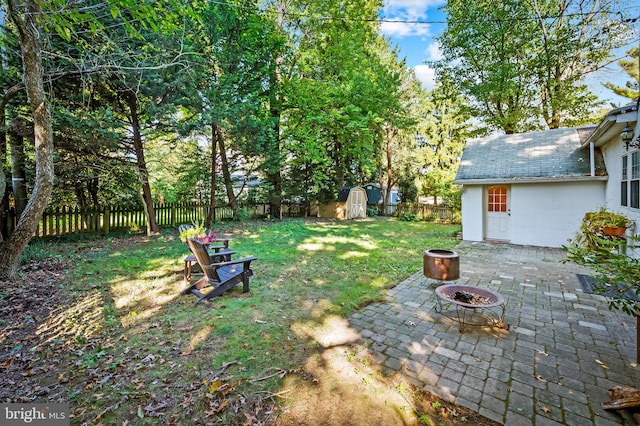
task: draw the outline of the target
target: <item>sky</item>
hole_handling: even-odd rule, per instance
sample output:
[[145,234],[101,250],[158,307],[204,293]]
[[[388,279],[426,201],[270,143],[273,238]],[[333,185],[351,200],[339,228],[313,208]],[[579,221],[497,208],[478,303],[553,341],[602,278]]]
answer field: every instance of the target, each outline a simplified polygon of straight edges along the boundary
[[[384,20],[381,25],[382,32],[391,38],[392,43],[396,44],[400,51],[400,58],[406,58],[407,65],[415,70],[417,78],[421,81],[424,88],[428,90],[432,89],[435,83],[433,70],[424,62],[441,59],[440,50],[435,38],[443,32],[446,26],[446,15],[441,9],[447,1],[435,0],[385,0],[384,15]],[[601,82],[612,81],[622,86],[628,80],[628,76],[614,63],[588,79],[587,83],[600,99],[618,106],[626,104],[628,100],[617,96],[602,86]],[[622,0],[621,5],[631,14],[640,14],[640,7],[630,7],[638,0]],[[637,47],[640,28],[640,22],[636,22],[634,38]],[[623,55],[626,49],[622,49],[618,54]],[[402,22],[388,22],[390,21],[404,21]]]
[[[447,2],[439,0],[386,0],[384,10],[385,21],[382,22],[381,27],[382,32],[391,38],[392,42],[398,45],[401,58],[406,57],[407,65],[414,69],[418,78],[426,89],[431,90],[434,85],[434,74],[432,69],[424,62],[441,59],[439,48],[435,38],[445,29],[446,15],[440,10]],[[404,22],[388,22],[396,20]]]

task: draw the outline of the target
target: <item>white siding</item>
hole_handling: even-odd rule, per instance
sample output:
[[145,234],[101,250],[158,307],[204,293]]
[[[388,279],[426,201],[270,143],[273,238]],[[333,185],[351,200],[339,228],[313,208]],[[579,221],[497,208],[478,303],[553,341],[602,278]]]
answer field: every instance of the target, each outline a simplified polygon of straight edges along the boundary
[[[627,152],[623,143],[618,140],[611,141],[601,148],[609,177],[606,188],[606,208],[611,211],[622,213],[640,225],[640,210],[633,208],[621,206],[620,191],[621,193],[620,185],[622,177],[622,156],[625,154],[630,154],[636,149],[632,148]],[[636,126],[634,140],[640,133],[640,126]],[[629,155],[629,172],[630,174],[631,160],[631,155]],[[638,225],[635,231],[638,234]]]
[[[560,247],[567,244],[567,239],[575,237],[585,213],[596,210],[605,204],[605,181],[582,182],[576,182],[511,184],[510,212],[510,242],[514,244],[553,247]],[[484,221],[485,209],[483,185],[464,185],[462,192],[462,224],[463,240],[482,241],[485,237]]]
[[599,181],[589,182],[535,183],[512,185],[511,190],[511,242],[515,244],[554,247],[560,247],[567,244],[567,239],[574,238],[579,228],[583,217],[586,212],[593,211],[604,205],[605,197],[605,182]]
[[463,185],[462,190],[462,231],[464,240],[475,241],[482,241],[484,238],[484,216],[483,187],[480,185]]
[[[622,156],[626,154],[631,154],[636,148],[631,148],[628,152],[622,142],[618,139],[608,140],[608,143],[601,147],[607,170],[609,177],[606,187],[606,208],[611,211],[618,212],[623,214],[635,222],[635,226],[627,230],[627,236],[640,236],[640,209],[621,206],[621,193],[620,184],[622,177]],[[629,249],[626,253],[635,258],[640,258],[640,249],[633,250]],[[640,134],[640,126],[636,123],[634,131],[634,141]],[[631,173],[631,155],[628,155],[628,172]],[[636,243],[629,241],[633,244],[637,244]]]

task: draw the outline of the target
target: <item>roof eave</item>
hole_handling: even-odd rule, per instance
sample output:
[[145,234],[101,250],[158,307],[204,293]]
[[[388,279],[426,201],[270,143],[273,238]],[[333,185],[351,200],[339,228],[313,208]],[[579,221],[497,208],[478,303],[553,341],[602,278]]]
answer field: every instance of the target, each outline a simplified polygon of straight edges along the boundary
[[619,133],[624,126],[631,122],[636,122],[638,119],[638,102],[634,102],[624,106],[611,110],[596,127],[596,128],[584,142],[582,145],[583,148],[589,146],[590,143],[594,143],[595,146],[600,146],[611,139],[612,134]]
[[530,177],[508,178],[491,178],[469,179],[455,179],[453,183],[460,185],[478,185],[501,184],[541,183],[550,183],[573,182],[600,181],[608,181],[608,176],[604,176],[573,176],[551,177]]

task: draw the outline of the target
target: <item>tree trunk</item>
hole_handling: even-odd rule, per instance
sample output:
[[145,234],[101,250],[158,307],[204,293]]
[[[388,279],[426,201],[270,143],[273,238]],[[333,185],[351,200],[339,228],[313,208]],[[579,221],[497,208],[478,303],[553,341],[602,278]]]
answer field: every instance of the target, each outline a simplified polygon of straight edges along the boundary
[[92,201],[94,208],[99,209],[100,205],[98,194],[99,190],[99,181],[98,177],[93,177],[87,180],[87,191]]
[[28,104],[32,115],[34,131],[36,160],[36,171],[35,182],[32,194],[14,231],[11,236],[6,242],[0,243],[0,277],[7,277],[12,278],[16,275],[20,256],[29,242],[37,228],[38,223],[48,203],[52,193],[54,177],[54,165],[53,158],[54,150],[53,141],[52,122],[43,82],[43,70],[40,47],[39,36],[42,32],[38,22],[41,11],[37,1],[28,0],[26,4],[27,11],[24,16],[24,21],[18,14],[13,0],[7,0],[7,16],[15,25],[19,36],[23,68],[23,79],[26,91]]
[[11,165],[12,187],[15,204],[16,217],[19,218],[24,210],[28,201],[26,185],[25,160],[24,145],[24,137],[15,133],[9,133],[9,141],[11,156]]
[[221,128],[217,127],[217,131],[218,143],[221,159],[221,166],[223,174],[223,180],[226,190],[230,206],[232,210],[234,219],[238,219],[239,213],[237,200],[233,188],[226,151],[224,136]]
[[[0,110],[0,194],[3,194],[0,198],[0,242],[4,241],[8,236],[7,222],[8,208],[8,192],[6,186],[6,176],[2,165],[5,164],[7,143],[5,127],[6,123],[5,111],[3,107]],[[0,72],[2,67],[1,62],[0,63]]]
[[266,176],[267,180],[272,186],[272,190],[269,195],[270,212],[273,218],[282,219],[281,205],[282,201],[282,184],[281,165],[280,134],[281,104],[280,100],[277,95],[273,95],[271,99],[270,111],[270,115],[274,124],[273,131],[273,139],[271,142],[272,149],[265,153],[268,157],[266,171]]
[[618,410],[628,408],[640,407],[640,389],[627,386],[618,385],[608,389],[608,394],[612,401],[601,403],[602,408],[606,410]]
[[205,228],[210,228],[213,222],[215,222],[216,194],[216,189],[217,181],[216,177],[217,171],[217,131],[216,133],[217,126],[212,123],[211,128],[211,177],[210,200],[210,205],[209,212],[205,221]]
[[133,137],[133,143],[135,152],[138,171],[142,192],[142,200],[147,218],[147,235],[157,234],[160,231],[155,218],[155,214],[149,181],[149,176],[144,153],[144,149],[141,132],[138,112],[137,108],[138,106],[136,94],[131,91],[127,91],[124,96],[130,110],[130,114]]
[[386,189],[381,188],[382,194],[384,195],[383,198],[382,208],[383,214],[386,214],[387,208],[389,201],[391,190],[393,186],[392,154],[393,144],[393,137],[395,133],[390,124],[391,123],[386,123],[385,128],[385,143],[386,165]]

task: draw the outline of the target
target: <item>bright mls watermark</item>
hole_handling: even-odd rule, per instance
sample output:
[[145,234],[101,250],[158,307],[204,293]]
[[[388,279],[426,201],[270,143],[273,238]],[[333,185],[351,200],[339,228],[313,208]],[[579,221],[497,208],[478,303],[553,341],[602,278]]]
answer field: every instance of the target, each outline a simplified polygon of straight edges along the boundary
[[23,404],[15,403],[10,404],[0,404],[0,425],[4,426],[25,425],[67,426],[69,425],[69,405],[60,403],[27,403]]

